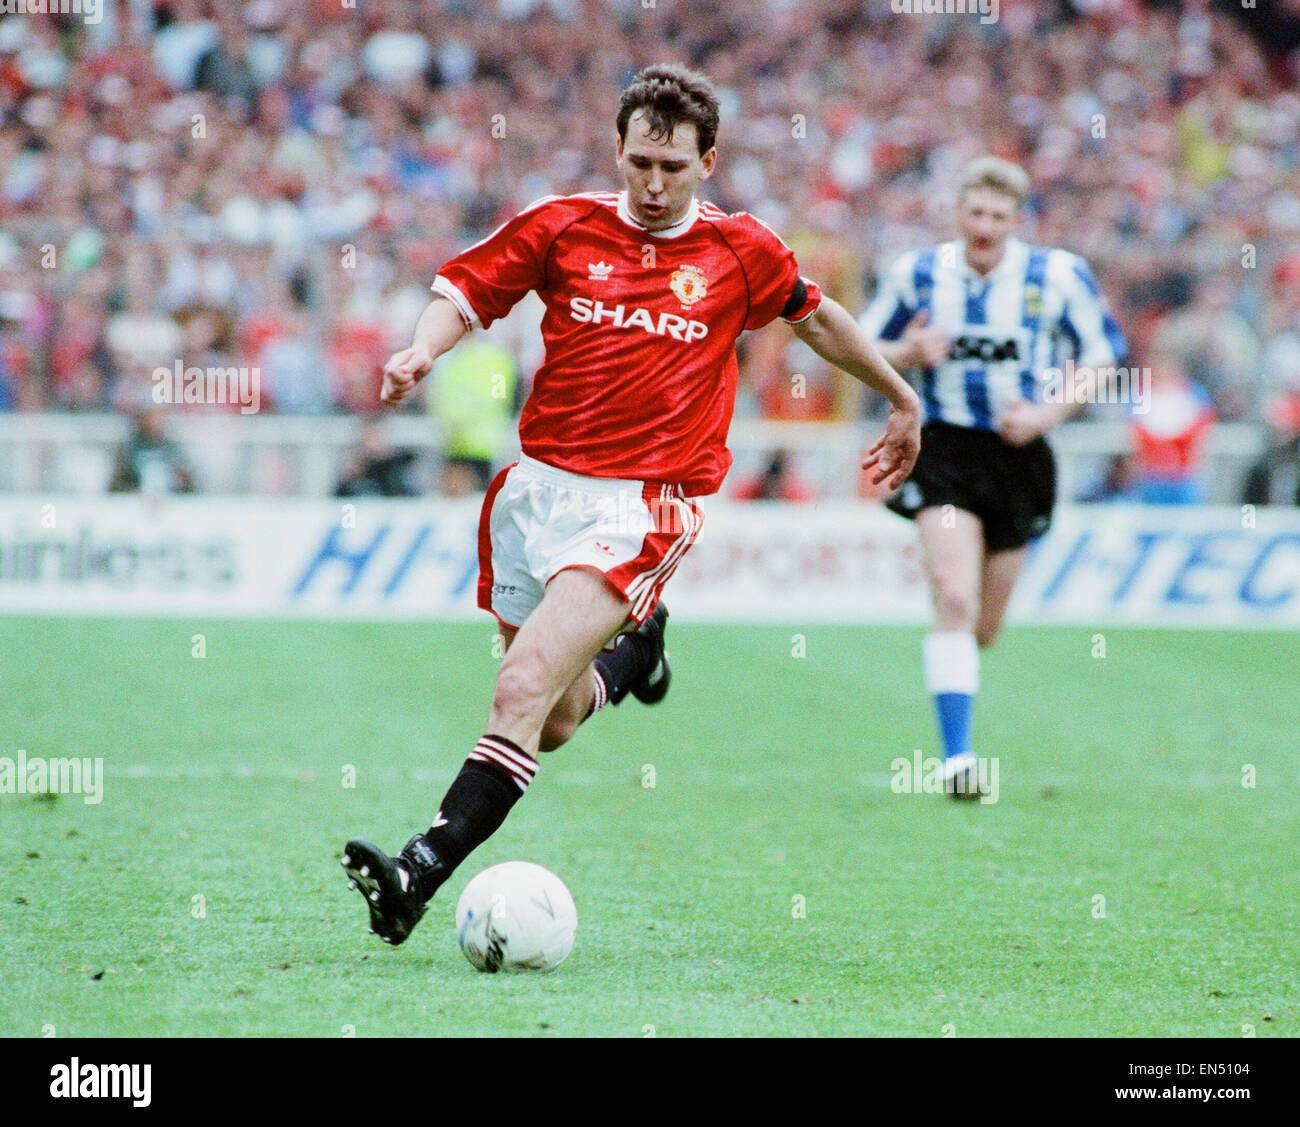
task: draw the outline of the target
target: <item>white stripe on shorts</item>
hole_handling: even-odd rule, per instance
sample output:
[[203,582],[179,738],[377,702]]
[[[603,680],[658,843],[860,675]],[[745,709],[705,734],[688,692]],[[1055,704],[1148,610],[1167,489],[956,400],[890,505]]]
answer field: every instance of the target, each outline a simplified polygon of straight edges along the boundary
[[[670,547],[656,567],[638,577],[628,584],[626,592],[632,603],[632,615],[639,617],[648,607],[660,578],[671,571],[691,544],[700,524],[699,518],[690,505],[682,498],[679,511],[683,514],[683,533]],[[661,501],[675,499],[667,486],[661,489]]]

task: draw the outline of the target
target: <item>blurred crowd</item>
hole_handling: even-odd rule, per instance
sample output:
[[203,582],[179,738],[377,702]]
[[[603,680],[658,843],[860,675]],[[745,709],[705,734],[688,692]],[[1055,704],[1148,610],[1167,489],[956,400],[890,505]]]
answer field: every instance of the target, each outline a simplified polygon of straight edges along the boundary
[[[32,14],[0,17],[0,410],[142,410],[157,366],[257,366],[264,410],[305,414],[375,410],[381,361],[407,342],[438,265],[540,195],[618,187],[612,127],[619,89],[640,66],[671,59],[706,68],[722,95],[721,163],[704,194],[726,209],[754,211],[795,248],[804,271],[856,313],[882,271],[902,252],[950,236],[955,172],[985,150],[1023,162],[1034,183],[1023,236],[1078,251],[1090,261],[1133,347],[1131,363],[1175,370],[1202,390],[1215,417],[1272,426],[1280,442],[1300,413],[1300,1],[1003,0],[996,23],[971,15],[899,15],[889,0],[756,0],[740,5],[598,0],[257,0],[104,0],[103,20]],[[856,418],[881,408],[777,326],[742,339],[741,416],[811,419]],[[523,386],[539,357],[534,326],[524,317],[496,342],[516,358]]]

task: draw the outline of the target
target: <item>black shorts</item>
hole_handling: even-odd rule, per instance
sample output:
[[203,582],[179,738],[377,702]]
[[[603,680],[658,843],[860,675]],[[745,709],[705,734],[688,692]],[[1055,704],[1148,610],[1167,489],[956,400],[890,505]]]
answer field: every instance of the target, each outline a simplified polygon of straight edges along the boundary
[[1017,549],[1049,530],[1056,491],[1056,464],[1049,444],[1041,437],[1022,447],[1011,446],[994,433],[940,422],[931,422],[923,425],[921,451],[913,472],[895,496],[887,502],[888,509],[911,520],[924,508],[949,504],[973,514],[982,521],[986,551]]

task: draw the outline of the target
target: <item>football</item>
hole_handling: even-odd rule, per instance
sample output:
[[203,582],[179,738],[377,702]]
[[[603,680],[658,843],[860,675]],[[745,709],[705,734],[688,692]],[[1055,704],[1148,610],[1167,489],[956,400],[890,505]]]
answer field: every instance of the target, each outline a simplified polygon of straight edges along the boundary
[[477,874],[463,889],[456,906],[457,939],[467,959],[476,969],[489,973],[547,973],[560,965],[570,953],[575,939],[577,923],[576,906],[565,884],[553,872],[532,862],[512,861],[493,866]]

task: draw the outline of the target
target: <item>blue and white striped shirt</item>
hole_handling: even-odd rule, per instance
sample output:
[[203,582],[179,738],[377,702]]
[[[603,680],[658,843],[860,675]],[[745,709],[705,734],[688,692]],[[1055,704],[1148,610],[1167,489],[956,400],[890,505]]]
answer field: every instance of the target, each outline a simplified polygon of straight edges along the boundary
[[919,387],[926,420],[995,431],[997,418],[1006,405],[1017,397],[1039,402],[1050,369],[1060,366],[1068,354],[1079,367],[1103,368],[1117,365],[1128,349],[1085,260],[1066,250],[1033,246],[1008,237],[1001,261],[985,276],[968,265],[961,239],[902,256],[883,278],[877,296],[859,320],[862,327],[874,340],[897,341],[912,318],[928,308],[930,325],[943,331],[952,342],[949,358],[937,367],[920,369]]

